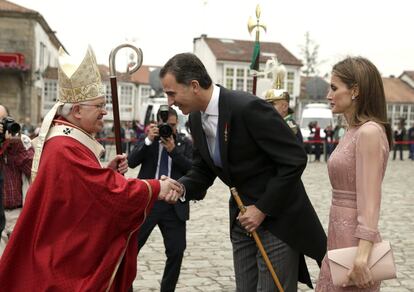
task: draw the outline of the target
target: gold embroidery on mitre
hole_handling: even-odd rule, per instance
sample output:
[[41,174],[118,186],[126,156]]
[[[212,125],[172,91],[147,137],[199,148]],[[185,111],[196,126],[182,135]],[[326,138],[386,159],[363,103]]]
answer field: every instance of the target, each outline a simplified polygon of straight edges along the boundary
[[71,103],[94,99],[105,95],[105,88],[102,83],[101,78],[96,60],[95,55],[90,45],[83,60],[79,66],[73,64],[60,62],[68,56],[61,47],[59,53],[60,57],[58,67],[59,98],[59,101],[66,103],[67,102]]

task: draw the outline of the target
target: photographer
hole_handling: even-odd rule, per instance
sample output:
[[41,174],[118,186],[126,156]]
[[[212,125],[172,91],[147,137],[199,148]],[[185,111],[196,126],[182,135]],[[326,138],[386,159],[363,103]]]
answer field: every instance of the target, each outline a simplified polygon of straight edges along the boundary
[[[138,178],[143,179],[159,178],[162,175],[166,175],[176,180],[185,175],[191,167],[192,161],[192,146],[191,141],[184,136],[177,134],[178,115],[176,111],[163,104],[157,114],[159,124],[151,123],[148,127],[147,135],[142,135],[138,140],[137,144],[128,157],[128,163],[129,167],[134,168],[141,164],[141,166]],[[179,277],[181,265],[186,244],[186,222],[189,218],[189,206],[188,202],[179,202],[174,205],[165,204],[164,202],[156,202],[151,212],[142,226],[138,235],[138,250],[142,248],[156,225],[158,225],[164,239],[165,251],[167,259],[161,284],[160,291],[164,292],[169,291],[174,291]]]
[[2,198],[3,206],[5,211],[6,225],[1,235],[0,252],[0,256],[4,248],[20,214],[23,203],[23,186],[28,184],[28,180],[30,176],[34,152],[32,147],[30,138],[24,135],[19,135],[20,127],[10,116],[6,106],[0,105],[0,169],[3,177]]

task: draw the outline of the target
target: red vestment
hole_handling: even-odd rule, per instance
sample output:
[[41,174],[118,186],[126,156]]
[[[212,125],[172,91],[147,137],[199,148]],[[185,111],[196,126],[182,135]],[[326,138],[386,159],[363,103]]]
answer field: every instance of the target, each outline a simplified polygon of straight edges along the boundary
[[37,176],[29,189],[23,210],[0,262],[0,290],[9,292],[42,291],[127,291],[136,276],[137,241],[136,236],[139,228],[158,196],[160,186],[158,180],[147,180],[152,189],[152,198],[145,182],[135,179],[128,179],[111,169],[102,168],[96,157],[89,149],[71,137],[60,136],[49,139],[45,144]]

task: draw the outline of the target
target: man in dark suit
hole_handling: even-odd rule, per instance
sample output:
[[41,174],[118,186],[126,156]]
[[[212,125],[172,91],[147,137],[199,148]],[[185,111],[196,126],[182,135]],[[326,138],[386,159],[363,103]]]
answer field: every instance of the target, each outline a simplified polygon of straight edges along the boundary
[[310,256],[320,263],[326,251],[326,236],[323,229],[301,182],[301,175],[306,166],[307,158],[303,148],[297,141],[293,133],[281,117],[270,104],[246,92],[233,91],[214,84],[201,61],[193,54],[185,53],[176,55],[168,61],[160,71],[161,82],[170,104],[178,106],[184,114],[190,113],[189,121],[194,145],[193,165],[190,171],[179,180],[183,185],[183,198],[201,200],[204,196],[205,190],[211,186],[217,176],[229,187],[236,187],[247,209],[244,215],[239,214],[235,201],[230,196],[230,236],[232,242],[237,291],[276,291],[276,288],[253,239],[246,232],[257,231],[286,291],[297,291],[297,280],[312,285],[303,255]]
[[[143,179],[159,178],[163,175],[173,178],[178,179],[184,175],[191,168],[192,160],[192,142],[184,136],[177,134],[178,115],[174,109],[169,108],[167,124],[172,128],[172,135],[168,137],[160,137],[157,124],[150,124],[148,130],[147,136],[141,136],[137,144],[128,157],[128,165],[132,168],[141,165],[138,178]],[[189,218],[189,202],[178,202],[174,205],[159,201],[154,206],[140,230],[138,236],[138,246],[139,250],[143,247],[155,226],[158,225],[164,239],[165,251],[167,259],[161,284],[161,292],[174,291],[179,277],[181,265],[186,244],[186,222]],[[161,123],[159,112],[157,113],[159,124]]]

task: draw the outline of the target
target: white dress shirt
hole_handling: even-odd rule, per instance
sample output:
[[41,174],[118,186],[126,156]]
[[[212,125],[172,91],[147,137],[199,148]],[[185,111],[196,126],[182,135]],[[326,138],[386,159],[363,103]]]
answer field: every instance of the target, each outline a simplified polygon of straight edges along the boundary
[[206,109],[204,112],[201,112],[202,122],[202,126],[205,133],[208,146],[211,157],[212,157],[215,149],[215,141],[217,133],[218,120],[219,114],[219,99],[220,89],[217,85],[213,84],[213,91],[212,96]]

